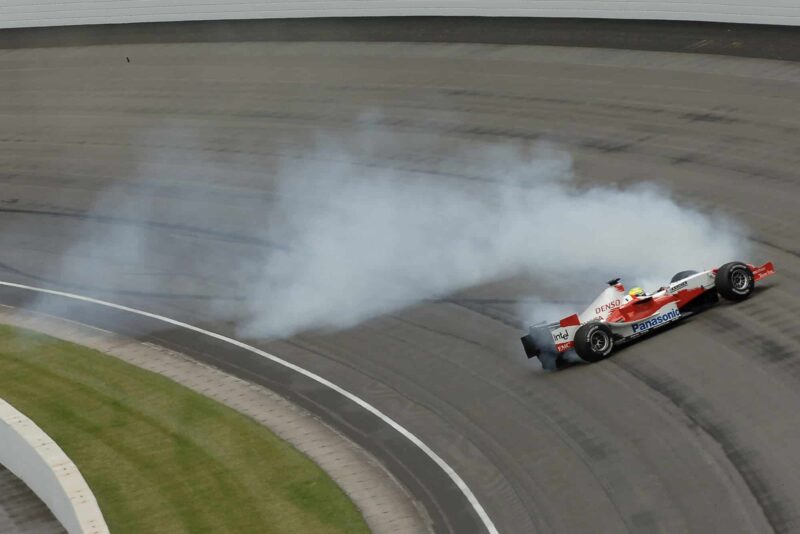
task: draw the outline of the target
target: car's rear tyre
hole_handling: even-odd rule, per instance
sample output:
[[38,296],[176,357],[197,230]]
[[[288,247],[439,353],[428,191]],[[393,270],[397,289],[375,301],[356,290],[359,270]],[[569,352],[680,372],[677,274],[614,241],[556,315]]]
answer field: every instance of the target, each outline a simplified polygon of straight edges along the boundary
[[749,297],[754,288],[754,278],[752,273],[747,265],[741,262],[730,262],[719,268],[715,277],[715,284],[718,294],[727,300],[736,301],[741,301]]
[[595,322],[582,325],[575,334],[575,350],[578,356],[583,360],[589,363],[595,363],[609,356],[613,350],[614,346],[613,336],[609,327],[599,322]]
[[691,270],[686,270],[675,274],[670,281],[670,283],[674,283],[688,277],[698,273],[697,271]]

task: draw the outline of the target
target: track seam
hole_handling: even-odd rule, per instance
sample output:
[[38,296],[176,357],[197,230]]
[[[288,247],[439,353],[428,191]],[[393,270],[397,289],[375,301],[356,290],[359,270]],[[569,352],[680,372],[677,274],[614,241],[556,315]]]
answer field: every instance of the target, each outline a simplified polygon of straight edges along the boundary
[[768,484],[756,474],[754,470],[742,467],[732,456],[730,440],[726,440],[722,435],[724,431],[720,426],[709,422],[688,405],[691,403],[670,389],[676,389],[663,381],[648,375],[644,372],[631,366],[624,365],[618,362],[609,362],[662,397],[682,413],[718,446],[732,467],[741,478],[764,517],[772,531],[778,533],[787,531],[786,525],[788,524],[787,515],[780,504],[769,498],[768,491]]

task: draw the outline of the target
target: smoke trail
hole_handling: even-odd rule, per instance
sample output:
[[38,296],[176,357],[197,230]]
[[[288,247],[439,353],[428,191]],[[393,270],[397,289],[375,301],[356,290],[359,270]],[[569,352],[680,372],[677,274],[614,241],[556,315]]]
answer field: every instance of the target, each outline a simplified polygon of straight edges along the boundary
[[[549,294],[589,301],[593,295],[585,292],[591,280],[594,288],[616,274],[659,285],[677,271],[689,267],[705,268],[738,257],[739,241],[725,223],[678,204],[653,185],[638,185],[623,190],[612,187],[578,188],[574,182],[569,154],[541,144],[527,150],[497,147],[480,150],[459,166],[462,176],[448,177],[393,171],[356,164],[346,151],[331,145],[317,151],[323,164],[304,162],[285,165],[279,172],[278,191],[281,200],[268,220],[270,238],[290,244],[288,251],[272,251],[263,261],[253,280],[247,304],[250,320],[244,327],[244,334],[256,336],[286,336],[308,328],[340,329],[426,299],[502,278],[527,275],[556,287]],[[524,319],[539,318],[558,306],[541,304],[520,311]]]
[[426,136],[401,137],[400,133],[365,129],[345,142],[327,134],[315,140],[310,148],[285,144],[270,163],[206,150],[200,158],[196,145],[218,146],[219,140],[198,138],[184,131],[165,131],[149,137],[130,176],[115,183],[96,200],[88,215],[102,218],[73,226],[63,224],[52,245],[65,249],[48,276],[73,287],[179,296],[206,317],[238,320],[242,335],[267,338],[282,337],[310,329],[343,329],[380,315],[467,288],[513,277],[529,280],[518,315],[525,322],[556,319],[576,306],[558,301],[588,302],[606,279],[619,276],[644,285],[659,286],[675,272],[691,268],[705,268],[744,257],[733,223],[676,203],[665,191],[647,183],[624,188],[580,185],[575,179],[569,153],[546,144],[481,145],[467,152]]

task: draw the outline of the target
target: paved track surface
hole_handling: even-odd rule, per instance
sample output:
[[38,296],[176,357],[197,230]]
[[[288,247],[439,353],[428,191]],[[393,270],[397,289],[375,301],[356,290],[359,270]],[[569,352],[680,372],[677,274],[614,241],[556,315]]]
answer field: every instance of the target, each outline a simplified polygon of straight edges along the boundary
[[7,534],[35,534],[62,533],[64,530],[49,510],[23,482],[6,469],[0,466],[0,533]]
[[[227,297],[235,309],[237,281],[231,258],[254,258],[266,247],[292,244],[260,242],[252,221],[274,201],[273,169],[278,156],[304,158],[322,130],[333,131],[342,143],[358,143],[362,113],[380,109],[375,131],[393,130],[396,140],[392,153],[371,164],[416,170],[434,180],[465,180],[469,172],[442,172],[441,161],[493,143],[524,144],[540,138],[554,141],[571,151],[581,180],[599,182],[658,181],[686,202],[734,215],[753,231],[753,260],[774,259],[780,272],[755,298],[736,306],[722,306],[598,364],[547,375],[522,359],[514,301],[537,288],[531,279],[505,280],[385,316],[336,334],[308,334],[260,345],[359,394],[420,436],[461,474],[503,532],[800,532],[800,334],[799,202],[800,64],[697,55],[538,47],[471,45],[233,43],[6,50],[0,57],[0,258],[5,280],[64,288],[151,310],[229,333],[231,324],[214,320],[208,297]],[[382,459],[430,510],[437,530],[467,532],[478,527],[457,496],[423,461],[368,419],[291,375],[184,335],[132,322],[126,327],[184,349],[277,389],[328,418]],[[91,251],[70,246],[81,231],[106,235],[110,228],[136,226],[147,235],[148,264],[132,264],[122,251]],[[118,196],[150,186],[155,197],[146,220],[132,221],[108,208],[102,217],[81,216],[112,185]],[[122,329],[125,319],[81,309],[62,313]],[[105,274],[60,269],[66,254],[70,265],[94,264]],[[3,290],[2,302],[19,303],[24,295]],[[112,278],[116,293],[102,291]]]

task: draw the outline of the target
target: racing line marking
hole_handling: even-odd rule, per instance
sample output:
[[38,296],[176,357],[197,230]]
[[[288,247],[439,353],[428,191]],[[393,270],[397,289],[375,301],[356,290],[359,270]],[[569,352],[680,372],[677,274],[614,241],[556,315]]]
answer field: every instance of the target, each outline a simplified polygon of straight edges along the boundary
[[328,380],[299,366],[245,343],[171,318],[113,303],[80,295],[8,282],[0,281],[0,286],[5,286],[64,297],[124,311],[153,319],[199,333],[222,341],[251,352],[286,367],[307,377],[335,391],[374,415],[394,429],[414,444],[438,465],[449,477],[467,499],[490,534],[499,534],[491,519],[468,486],[452,467],[418,437],[378,409],[359,397]]

